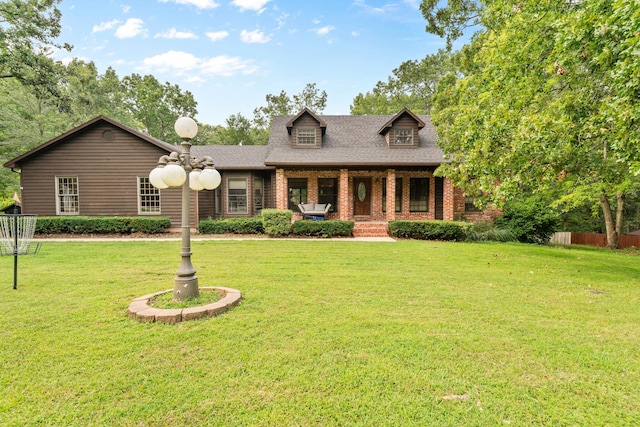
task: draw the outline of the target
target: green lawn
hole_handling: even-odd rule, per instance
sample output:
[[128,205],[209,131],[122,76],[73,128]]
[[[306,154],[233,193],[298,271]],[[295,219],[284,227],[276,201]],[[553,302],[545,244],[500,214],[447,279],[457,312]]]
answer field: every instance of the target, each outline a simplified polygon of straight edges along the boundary
[[257,241],[193,241],[193,260],[202,286],[225,286],[242,290],[244,303],[219,317],[177,324],[144,324],[127,318],[128,304],[137,296],[171,288],[179,260],[180,242],[45,242],[38,256],[20,257],[18,290],[13,290],[13,258],[0,258],[0,426],[174,426],[207,425],[234,426],[448,426],[550,425],[555,426],[640,426],[640,258],[637,253],[539,247],[513,244],[480,244],[404,241],[393,243],[309,240],[261,240]]

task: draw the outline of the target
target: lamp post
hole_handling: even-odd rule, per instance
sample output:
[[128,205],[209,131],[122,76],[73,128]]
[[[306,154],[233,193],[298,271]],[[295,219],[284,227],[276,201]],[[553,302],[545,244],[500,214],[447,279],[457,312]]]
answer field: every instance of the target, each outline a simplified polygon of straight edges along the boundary
[[190,151],[192,139],[197,135],[198,129],[196,122],[188,117],[181,117],[175,123],[175,131],[182,140],[181,147],[181,153],[174,152],[160,157],[157,167],[152,170],[149,175],[150,184],[159,189],[182,186],[182,248],[180,253],[182,260],[175,277],[173,297],[179,301],[185,298],[199,296],[198,279],[196,275],[196,271],[191,262],[190,231],[190,190],[199,191],[203,189],[212,190],[218,187],[222,181],[219,173],[214,167],[213,160],[207,156],[200,159],[191,156]]

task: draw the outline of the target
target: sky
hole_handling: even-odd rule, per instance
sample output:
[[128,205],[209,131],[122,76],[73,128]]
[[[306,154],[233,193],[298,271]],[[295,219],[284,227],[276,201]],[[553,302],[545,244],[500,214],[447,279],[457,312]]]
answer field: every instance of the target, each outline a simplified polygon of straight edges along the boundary
[[445,46],[445,41],[424,31],[426,23],[419,10],[419,0],[67,0],[60,3],[62,31],[58,42],[73,44],[73,52],[57,51],[54,58],[67,63],[74,57],[95,63],[101,75],[111,66],[121,79],[129,74],[152,75],[162,84],[168,82],[192,93],[198,105],[197,121],[211,125],[223,125],[229,116],[239,113],[252,120],[255,107],[266,105],[265,96],[285,91],[290,97],[301,92],[307,84],[314,83],[328,94],[327,106],[323,114],[348,115],[353,99],[360,93],[370,92],[378,81],[385,81],[403,61],[419,60]]

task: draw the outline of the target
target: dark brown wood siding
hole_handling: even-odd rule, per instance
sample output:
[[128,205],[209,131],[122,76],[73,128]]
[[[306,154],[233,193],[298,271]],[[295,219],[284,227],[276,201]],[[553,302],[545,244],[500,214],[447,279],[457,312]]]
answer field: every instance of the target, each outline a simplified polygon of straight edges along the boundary
[[[319,124],[314,118],[309,115],[305,114],[298,119],[295,123],[292,133],[292,144],[294,148],[321,148],[322,144],[322,132],[321,128]],[[316,145],[297,145],[297,135],[298,129],[302,129],[300,128],[308,129],[312,128],[315,129],[316,141]]]
[[[417,122],[409,116],[403,116],[393,123],[393,127],[390,128],[385,135],[385,139],[387,144],[390,148],[396,148],[400,149],[407,148],[415,148],[419,146],[419,131]],[[399,128],[411,128],[413,131],[413,145],[395,145],[395,130]]]
[[[138,177],[148,177],[149,172],[155,167],[160,156],[167,153],[165,150],[107,123],[99,123],[94,126],[73,134],[67,139],[59,142],[24,160],[20,165],[24,212],[47,216],[56,216],[56,177],[78,177],[79,208],[79,215],[88,216],[138,216]],[[181,226],[181,189],[160,190],[161,204],[161,216],[171,217],[172,227]],[[104,137],[106,131],[114,134]]]

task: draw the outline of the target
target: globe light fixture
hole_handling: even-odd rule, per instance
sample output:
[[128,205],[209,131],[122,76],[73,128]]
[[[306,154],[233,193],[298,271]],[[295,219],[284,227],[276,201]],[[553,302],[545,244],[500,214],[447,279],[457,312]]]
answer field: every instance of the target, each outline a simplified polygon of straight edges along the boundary
[[190,156],[191,141],[198,133],[197,123],[190,117],[181,117],[175,122],[174,129],[182,140],[181,147],[181,153],[175,152],[160,157],[158,164],[149,174],[149,182],[158,189],[165,189],[171,187],[182,187],[182,249],[180,254],[182,261],[175,276],[173,297],[178,300],[199,297],[199,289],[196,271],[191,262],[190,233],[190,191],[213,190],[219,186],[221,182],[220,174],[215,168],[212,158],[207,156],[200,159]]

